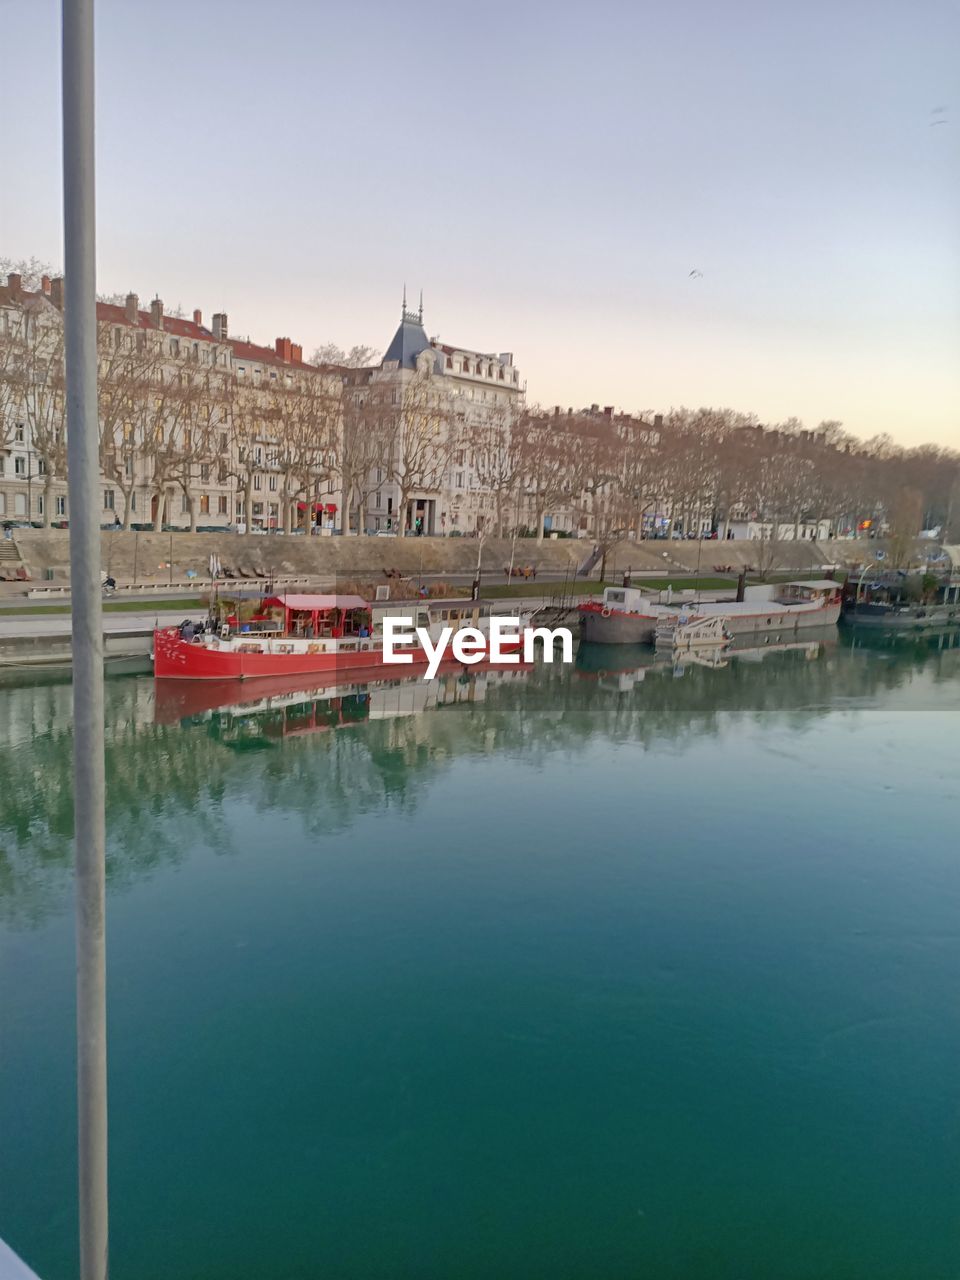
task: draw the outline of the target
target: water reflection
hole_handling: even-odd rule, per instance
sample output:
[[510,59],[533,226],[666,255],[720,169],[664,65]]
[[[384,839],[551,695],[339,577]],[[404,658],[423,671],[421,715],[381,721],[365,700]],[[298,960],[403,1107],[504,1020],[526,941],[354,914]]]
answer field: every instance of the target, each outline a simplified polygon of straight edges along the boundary
[[[240,802],[297,815],[306,834],[343,830],[362,812],[393,807],[408,813],[455,757],[506,752],[523,762],[542,763],[552,752],[581,752],[598,739],[636,742],[651,750],[681,749],[692,739],[718,734],[730,714],[774,718],[792,731],[805,731],[837,706],[960,707],[960,635],[946,635],[909,640],[831,633],[798,642],[755,648],[739,643],[723,653],[675,659],[646,648],[583,646],[573,668],[451,669],[429,682],[418,678],[302,687],[298,682],[234,685],[156,683],[147,676],[120,678],[107,683],[108,874],[114,886],[180,860],[189,846],[175,824],[156,817],[190,817],[192,837],[222,847],[225,809]],[[0,688],[0,917],[22,927],[66,905],[72,829],[70,685],[50,680]]]

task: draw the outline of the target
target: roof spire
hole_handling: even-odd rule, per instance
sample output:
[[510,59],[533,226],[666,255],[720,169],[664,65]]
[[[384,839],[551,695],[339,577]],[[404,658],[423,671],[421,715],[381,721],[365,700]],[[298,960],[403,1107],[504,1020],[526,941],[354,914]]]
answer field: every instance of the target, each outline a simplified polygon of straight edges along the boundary
[[423,319],[423,292],[422,287],[420,291],[419,302],[419,313],[418,315],[419,321],[422,325]]
[[406,285],[404,281],[403,289],[402,312],[402,319],[405,318],[407,309],[407,304]]

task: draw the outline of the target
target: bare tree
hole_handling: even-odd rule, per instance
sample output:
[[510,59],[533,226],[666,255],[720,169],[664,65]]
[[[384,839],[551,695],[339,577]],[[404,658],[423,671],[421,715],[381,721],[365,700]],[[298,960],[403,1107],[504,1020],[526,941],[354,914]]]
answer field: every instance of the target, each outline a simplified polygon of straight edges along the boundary
[[380,362],[380,354],[376,348],[364,345],[355,345],[346,351],[333,343],[325,343],[315,349],[310,360],[311,365],[322,367],[327,366],[351,369],[368,368]]
[[383,421],[390,443],[387,466],[388,476],[397,486],[401,532],[405,527],[407,509],[410,501],[417,492],[426,493],[439,491],[457,440],[451,426],[451,413],[445,392],[424,363],[396,391],[396,403],[382,405]]

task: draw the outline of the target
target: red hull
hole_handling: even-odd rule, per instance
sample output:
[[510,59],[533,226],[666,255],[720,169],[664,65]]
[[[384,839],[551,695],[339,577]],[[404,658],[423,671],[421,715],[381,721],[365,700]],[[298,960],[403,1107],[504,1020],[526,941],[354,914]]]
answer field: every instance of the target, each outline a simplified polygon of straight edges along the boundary
[[267,654],[251,652],[228,652],[184,641],[175,627],[154,631],[154,675],[159,679],[223,681],[311,675],[335,677],[349,671],[388,672],[392,678],[401,678],[427,666],[428,660],[422,649],[411,650],[412,663],[384,663],[381,650],[374,648],[334,653],[313,653]]

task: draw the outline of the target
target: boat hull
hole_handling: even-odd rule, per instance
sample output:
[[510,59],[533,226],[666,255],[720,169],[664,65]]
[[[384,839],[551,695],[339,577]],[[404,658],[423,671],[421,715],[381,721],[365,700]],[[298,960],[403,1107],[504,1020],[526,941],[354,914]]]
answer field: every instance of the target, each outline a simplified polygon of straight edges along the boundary
[[[751,636],[766,635],[777,637],[807,629],[835,626],[840,618],[840,602],[813,607],[793,606],[785,608],[766,602],[755,611],[723,613],[720,609],[707,612],[689,611],[690,619],[722,616],[729,636]],[[658,617],[601,609],[594,605],[584,605],[580,610],[582,637],[586,642],[604,644],[652,644],[655,640]]]
[[[220,648],[184,640],[175,627],[154,631],[154,674],[157,679],[227,681],[297,677],[306,675],[336,678],[339,674],[352,671],[385,671],[398,679],[428,665],[428,656],[422,648],[409,649],[405,655],[410,661],[385,663],[381,649],[372,641],[360,642],[364,647],[348,650],[308,652],[300,648],[290,652],[260,652],[231,648]],[[502,640],[501,648],[508,652],[513,646]],[[444,656],[444,665],[450,662],[449,656]],[[481,653],[476,661],[486,660]]]
[[607,617],[599,610],[583,607],[580,611],[582,639],[588,643],[625,645],[638,644],[653,644],[658,620],[652,616],[631,613],[607,611]]

